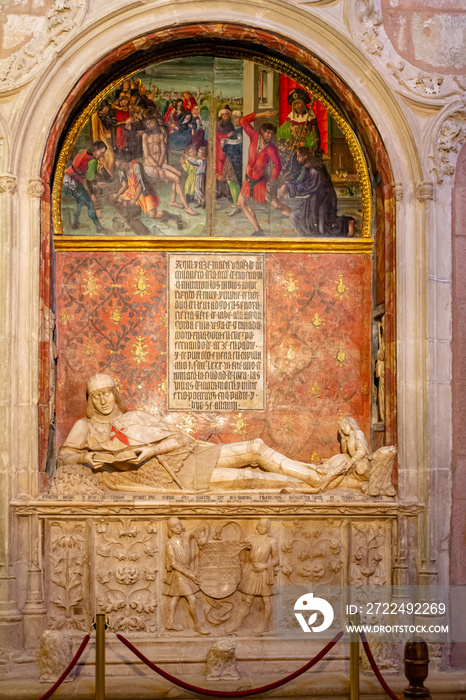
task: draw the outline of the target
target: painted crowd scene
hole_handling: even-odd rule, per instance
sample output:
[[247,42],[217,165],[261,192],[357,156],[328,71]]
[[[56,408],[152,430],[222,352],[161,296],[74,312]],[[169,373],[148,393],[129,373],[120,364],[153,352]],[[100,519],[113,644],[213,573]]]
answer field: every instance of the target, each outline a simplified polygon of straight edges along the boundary
[[252,61],[198,56],[174,59],[149,66],[123,81],[102,99],[79,132],[64,172],[61,202],[63,234],[86,236],[122,236],[319,237],[356,237],[361,235],[362,210],[360,182],[347,140],[329,111],[311,92],[288,77]]

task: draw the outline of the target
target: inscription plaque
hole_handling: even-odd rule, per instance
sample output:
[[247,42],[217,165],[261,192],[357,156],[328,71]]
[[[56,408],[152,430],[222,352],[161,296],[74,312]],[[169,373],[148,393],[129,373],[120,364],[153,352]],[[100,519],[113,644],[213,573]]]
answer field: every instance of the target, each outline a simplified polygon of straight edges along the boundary
[[169,323],[168,410],[211,411],[264,410],[264,308],[265,256],[245,254],[169,254]]

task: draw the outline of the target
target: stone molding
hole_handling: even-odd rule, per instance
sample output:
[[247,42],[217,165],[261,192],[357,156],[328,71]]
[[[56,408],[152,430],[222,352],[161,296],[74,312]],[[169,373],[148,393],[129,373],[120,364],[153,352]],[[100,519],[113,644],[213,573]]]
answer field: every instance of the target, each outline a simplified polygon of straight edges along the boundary
[[171,495],[164,498],[163,494],[157,500],[137,498],[136,503],[132,497],[117,499],[93,498],[89,500],[76,499],[71,501],[66,501],[44,497],[40,499],[16,499],[10,503],[17,514],[22,516],[36,514],[43,516],[57,517],[64,514],[98,516],[105,508],[105,513],[116,515],[152,515],[156,506],[158,515],[167,516],[172,514],[209,516],[214,515],[255,515],[259,517],[270,514],[282,515],[320,515],[324,516],[343,515],[373,516],[382,514],[388,517],[393,517],[400,513],[404,515],[415,516],[425,511],[423,505],[416,501],[400,503],[387,499],[361,501],[356,499],[346,500],[340,496],[332,495],[326,499],[307,496],[272,495],[264,499],[250,498],[246,504],[242,493],[236,496],[227,493],[210,495],[208,503],[205,496],[201,502],[195,494],[175,497]]

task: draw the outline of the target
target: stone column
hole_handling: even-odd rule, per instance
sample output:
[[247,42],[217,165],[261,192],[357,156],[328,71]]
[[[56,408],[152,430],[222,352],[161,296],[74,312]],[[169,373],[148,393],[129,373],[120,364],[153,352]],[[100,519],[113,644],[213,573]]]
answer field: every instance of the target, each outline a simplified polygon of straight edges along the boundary
[[0,453],[0,649],[18,648],[21,644],[21,624],[22,618],[15,599],[14,550],[11,517],[9,503],[12,493],[11,489],[12,457],[14,442],[10,429],[12,404],[11,377],[12,368],[11,361],[11,342],[13,333],[10,310],[11,292],[10,280],[12,267],[11,260],[11,250],[13,245],[12,226],[12,216],[13,200],[17,195],[17,178],[10,174],[2,174],[0,178],[0,261],[2,272],[0,276],[0,355],[4,361],[0,364],[0,423],[3,427],[2,434],[2,449]]

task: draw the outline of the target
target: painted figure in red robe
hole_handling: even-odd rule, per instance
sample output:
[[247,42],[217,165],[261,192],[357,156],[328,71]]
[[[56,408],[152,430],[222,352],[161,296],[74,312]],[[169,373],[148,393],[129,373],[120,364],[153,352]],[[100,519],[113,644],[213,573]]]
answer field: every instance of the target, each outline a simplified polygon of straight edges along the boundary
[[267,122],[261,125],[259,130],[254,129],[250,123],[261,117],[271,118],[276,115],[277,111],[266,111],[259,113],[252,113],[239,119],[241,126],[250,139],[248,158],[245,180],[240,191],[238,202],[239,207],[254,227],[254,235],[265,235],[259,223],[252,207],[248,202],[248,198],[260,203],[265,203],[266,199],[277,209],[281,209],[281,205],[277,198],[276,193],[270,194],[266,191],[269,180],[267,173],[267,166],[270,161],[273,167],[271,179],[275,185],[280,173],[281,166],[277,148],[273,141],[277,128],[271,123]]

